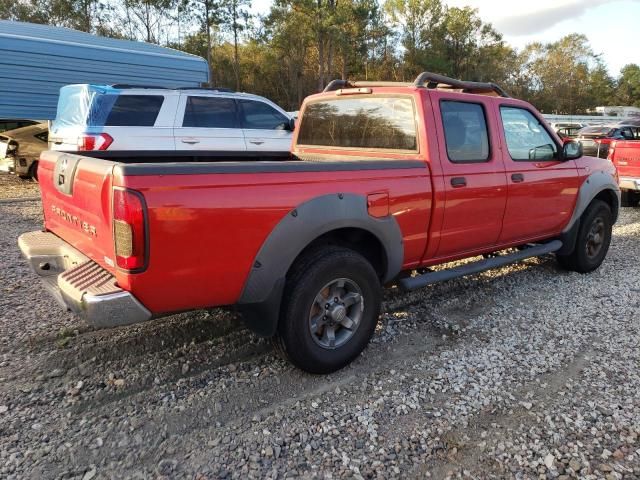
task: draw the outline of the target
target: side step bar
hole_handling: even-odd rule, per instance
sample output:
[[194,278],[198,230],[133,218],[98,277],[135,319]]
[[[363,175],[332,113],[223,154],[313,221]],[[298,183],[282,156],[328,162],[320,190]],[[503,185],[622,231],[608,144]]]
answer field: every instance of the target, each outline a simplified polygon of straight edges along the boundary
[[535,245],[506,255],[489,258],[468,264],[453,268],[434,272],[429,272],[418,276],[405,278],[399,280],[400,287],[405,290],[409,291],[421,288],[435,283],[482,272],[491,269],[520,261],[528,258],[535,257],[554,252],[558,250],[563,246],[562,241],[558,240],[554,240],[547,243]]

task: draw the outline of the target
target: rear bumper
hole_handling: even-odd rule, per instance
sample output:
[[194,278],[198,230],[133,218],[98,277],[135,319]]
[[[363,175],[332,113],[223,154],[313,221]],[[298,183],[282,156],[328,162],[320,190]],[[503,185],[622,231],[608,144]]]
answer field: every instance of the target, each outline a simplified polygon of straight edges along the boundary
[[151,317],[151,313],[129,292],[118,287],[114,276],[67,243],[52,233],[36,231],[23,234],[18,239],[19,247],[35,273],[40,276],[46,290],[50,292],[60,305],[84,318],[91,325],[98,328],[107,328],[146,321]]
[[620,188],[623,190],[631,190],[640,191],[640,178],[624,177],[620,177],[619,182]]

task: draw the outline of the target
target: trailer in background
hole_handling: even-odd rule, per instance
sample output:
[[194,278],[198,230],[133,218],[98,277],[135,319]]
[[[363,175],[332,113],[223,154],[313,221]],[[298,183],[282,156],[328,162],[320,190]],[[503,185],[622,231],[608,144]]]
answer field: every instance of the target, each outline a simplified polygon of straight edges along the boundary
[[203,58],[161,46],[140,42],[102,37],[66,28],[20,22],[0,20],[0,118],[11,118],[49,120],[55,118],[58,97],[61,86],[78,83],[152,85],[160,87],[198,87],[209,81],[209,67]]

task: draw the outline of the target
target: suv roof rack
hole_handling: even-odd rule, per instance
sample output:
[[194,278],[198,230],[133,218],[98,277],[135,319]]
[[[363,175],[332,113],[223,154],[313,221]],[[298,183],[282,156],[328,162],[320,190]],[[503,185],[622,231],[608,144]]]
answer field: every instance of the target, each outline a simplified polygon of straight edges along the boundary
[[172,90],[203,90],[223,92],[231,93],[235,93],[234,89],[219,87],[170,87],[162,86],[146,85],[124,84],[112,84],[111,87],[118,89],[149,89]]
[[109,85],[113,88],[118,89],[137,89],[135,88],[142,89],[167,89],[167,87],[158,86],[150,85],[145,85],[125,84],[113,84]]
[[177,87],[179,88],[175,88],[175,90],[202,90],[213,91],[229,93],[236,93],[236,91],[230,88],[220,87]]
[[434,88],[463,90],[462,92],[467,93],[495,95],[508,98],[509,96],[501,87],[493,83],[464,81],[429,72],[422,72],[413,83],[404,82],[376,81],[363,81],[333,80],[325,87],[324,92],[328,92],[346,88],[380,87],[389,86],[413,86],[423,88]]

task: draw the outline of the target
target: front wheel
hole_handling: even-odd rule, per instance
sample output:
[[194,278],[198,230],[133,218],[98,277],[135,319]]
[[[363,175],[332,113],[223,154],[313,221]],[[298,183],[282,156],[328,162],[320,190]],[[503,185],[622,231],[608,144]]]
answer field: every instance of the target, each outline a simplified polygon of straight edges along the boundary
[[557,256],[560,265],[566,269],[582,273],[587,273],[596,269],[602,264],[610,246],[612,232],[613,216],[610,208],[604,201],[594,200],[585,211],[581,219],[574,249],[570,254]]
[[288,359],[296,366],[310,373],[330,373],[347,365],[365,349],[374,331],[380,310],[381,286],[375,270],[365,258],[353,250],[339,247],[327,247],[314,251],[297,261],[287,278],[276,341]]

